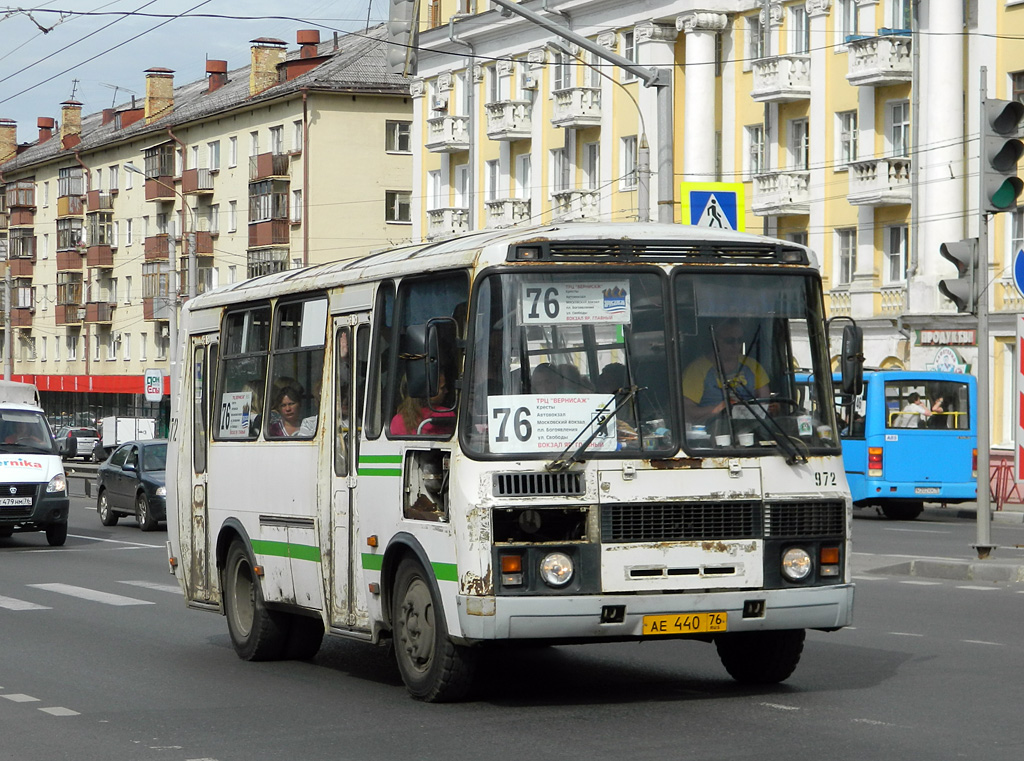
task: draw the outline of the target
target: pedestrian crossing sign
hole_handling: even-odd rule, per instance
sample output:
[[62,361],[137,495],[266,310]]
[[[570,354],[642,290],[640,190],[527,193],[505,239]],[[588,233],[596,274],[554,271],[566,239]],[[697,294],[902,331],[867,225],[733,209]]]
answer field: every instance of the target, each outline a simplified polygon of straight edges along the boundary
[[744,187],[742,183],[684,182],[681,186],[681,223],[694,226],[743,231],[745,227]]

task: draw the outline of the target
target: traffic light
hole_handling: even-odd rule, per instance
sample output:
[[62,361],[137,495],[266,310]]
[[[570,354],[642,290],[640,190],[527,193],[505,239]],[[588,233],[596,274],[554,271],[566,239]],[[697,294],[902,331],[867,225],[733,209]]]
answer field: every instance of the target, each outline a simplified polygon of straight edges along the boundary
[[945,243],[940,245],[940,254],[956,266],[958,274],[956,279],[940,280],[938,286],[941,293],[954,302],[959,313],[976,313],[977,307],[979,279],[976,275],[978,264],[978,238],[972,238],[950,243]]
[[387,25],[388,33],[388,45],[387,60],[390,73],[405,76],[415,75],[416,71],[416,48],[418,37],[417,32],[420,0],[391,0]]
[[981,131],[981,155],[980,159],[981,189],[980,204],[983,213],[999,213],[1016,207],[1018,198],[1024,189],[1024,182],[1017,175],[1017,163],[1024,153],[1024,143],[1017,137],[1019,124],[1024,114],[1024,103],[1013,100],[986,99],[983,104]]

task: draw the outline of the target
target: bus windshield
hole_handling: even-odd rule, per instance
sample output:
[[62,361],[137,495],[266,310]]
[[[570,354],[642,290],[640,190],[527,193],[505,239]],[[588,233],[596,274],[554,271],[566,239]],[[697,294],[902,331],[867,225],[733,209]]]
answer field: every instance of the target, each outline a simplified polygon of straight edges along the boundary
[[[679,450],[732,450],[739,454],[784,453],[791,461],[811,452],[834,451],[839,446],[831,403],[831,377],[823,350],[822,309],[813,281],[805,276],[735,272],[720,274],[688,267],[677,268],[671,290],[661,270],[571,270],[563,266],[556,271],[531,268],[529,272],[492,274],[480,280],[473,318],[473,343],[466,381],[468,414],[462,418],[462,435],[468,454],[561,458],[565,453],[601,457],[630,456],[667,457]],[[795,384],[796,368],[814,368],[807,383]]]

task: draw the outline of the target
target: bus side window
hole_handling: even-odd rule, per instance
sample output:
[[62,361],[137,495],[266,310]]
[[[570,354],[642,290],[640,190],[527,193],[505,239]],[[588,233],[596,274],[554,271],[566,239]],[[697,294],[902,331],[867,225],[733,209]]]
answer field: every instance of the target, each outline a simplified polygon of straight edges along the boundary
[[271,390],[269,396],[268,422],[265,429],[265,437],[269,439],[311,438],[316,434],[322,387],[327,324],[327,300],[323,296],[308,300],[288,303],[279,303],[276,311],[275,334],[271,354]]
[[211,408],[211,428],[216,440],[251,440],[258,436],[266,382],[266,372],[270,338],[271,310],[268,304],[226,314],[222,327],[221,353],[216,382],[217,393],[213,398]]
[[334,415],[335,425],[335,450],[334,454],[335,476],[346,476],[349,471],[349,459],[352,443],[353,417],[351,407],[351,388],[352,374],[351,337],[350,328],[346,326],[338,329],[335,340],[335,411]]
[[376,360],[372,369],[373,380],[370,384],[368,402],[371,411],[367,417],[367,427],[366,434],[368,439],[378,439],[383,427],[385,408],[384,400],[388,398],[388,392],[390,377],[388,370],[391,361],[392,347],[391,339],[394,314],[395,295],[393,282],[388,281],[381,284],[378,290],[373,315],[374,334],[373,341]]

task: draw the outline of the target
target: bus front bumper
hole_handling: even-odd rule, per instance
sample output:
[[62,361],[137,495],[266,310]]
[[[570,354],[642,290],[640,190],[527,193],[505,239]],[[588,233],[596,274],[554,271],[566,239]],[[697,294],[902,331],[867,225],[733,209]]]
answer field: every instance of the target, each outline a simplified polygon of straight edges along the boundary
[[[457,607],[461,632],[452,634],[467,641],[537,639],[568,640],[643,639],[643,616],[712,612],[727,613],[727,632],[791,629],[836,629],[851,624],[854,593],[853,583],[818,587],[732,591],[662,595],[503,597],[457,596]],[[762,601],[761,614],[744,617],[745,602]],[[618,618],[617,606],[622,606],[621,622],[602,623],[602,615]]]

